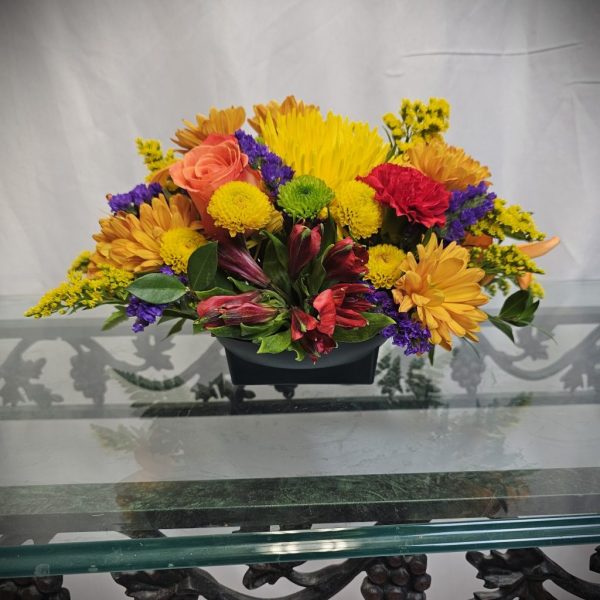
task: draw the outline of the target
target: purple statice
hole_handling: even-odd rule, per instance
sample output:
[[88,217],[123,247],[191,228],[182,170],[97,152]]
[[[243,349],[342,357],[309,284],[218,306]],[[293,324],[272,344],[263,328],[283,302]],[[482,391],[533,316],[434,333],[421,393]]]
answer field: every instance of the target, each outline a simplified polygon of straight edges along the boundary
[[417,321],[413,320],[407,313],[402,313],[398,311],[398,307],[394,302],[389,291],[378,290],[366,295],[367,299],[376,306],[375,311],[383,313],[392,318],[396,323],[390,324],[381,331],[381,335],[387,338],[392,338],[393,344],[404,348],[404,354],[408,356],[414,354],[421,354],[429,352],[432,348],[432,344],[429,340],[431,334],[427,328]]
[[143,331],[145,327],[156,322],[156,320],[162,316],[163,312],[167,305],[156,305],[148,303],[132,295],[130,298],[126,311],[127,316],[132,317],[136,317],[136,321],[132,324],[132,330],[137,333]]
[[188,284],[188,280],[186,275],[185,274],[177,275],[176,274],[174,270],[169,266],[167,265],[163,265],[159,270],[160,273],[172,276],[177,276],[178,278],[181,282],[182,283],[186,285]]
[[475,186],[470,185],[464,190],[457,190],[452,192],[449,207],[446,213],[446,223],[441,232],[442,238],[448,242],[461,240],[465,237],[467,228],[480,220],[489,212],[494,208],[495,193],[487,193],[488,184],[484,181]]
[[267,146],[258,142],[250,135],[241,130],[237,130],[235,134],[242,152],[248,156],[251,167],[260,170],[264,182],[271,193],[276,196],[279,187],[292,179],[294,172],[289,166],[284,165],[282,159],[275,154],[269,151]]
[[111,195],[109,194],[107,197],[111,211],[114,213],[121,211],[136,212],[140,205],[144,203],[149,203],[153,197],[157,196],[163,191],[159,183],[152,183],[148,185],[142,184],[137,185],[127,193]]

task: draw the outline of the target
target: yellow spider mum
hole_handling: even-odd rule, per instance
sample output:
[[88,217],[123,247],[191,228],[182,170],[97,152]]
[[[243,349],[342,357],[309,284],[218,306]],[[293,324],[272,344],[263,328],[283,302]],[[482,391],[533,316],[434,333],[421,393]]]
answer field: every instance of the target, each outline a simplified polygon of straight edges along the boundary
[[352,236],[358,239],[367,238],[376,233],[382,227],[383,213],[381,204],[375,200],[375,190],[365,183],[354,180],[342,184],[337,190],[334,201],[330,204],[330,211],[337,224],[342,227],[348,227]]
[[232,107],[221,110],[214,108],[210,109],[209,116],[198,114],[196,116],[196,124],[186,120],[182,120],[187,127],[177,130],[172,141],[178,144],[183,149],[188,150],[198,145],[203,141],[211,134],[232,134],[237,130],[241,128],[245,120],[245,112],[243,107]]
[[402,266],[404,274],[397,282],[392,293],[401,313],[416,308],[417,319],[430,330],[432,343],[442,345],[446,350],[451,350],[451,334],[477,341],[477,337],[474,332],[479,331],[479,323],[487,318],[486,314],[477,307],[488,302],[488,297],[482,293],[479,283],[485,274],[482,269],[469,267],[469,251],[453,242],[445,247],[437,239],[434,233],[425,247],[421,244],[417,245],[418,259],[410,251]]
[[406,254],[400,249],[390,244],[381,244],[369,248],[368,272],[365,278],[372,282],[375,287],[380,288],[392,288],[402,273],[402,266],[406,258]]
[[274,117],[268,113],[264,122],[262,132],[265,144],[299,175],[312,175],[321,179],[334,191],[343,183],[353,180],[360,175],[365,177],[376,165],[384,163],[389,147],[382,139],[376,129],[371,129],[367,123],[354,122],[329,112],[325,119],[317,109],[307,109],[302,113],[294,109],[286,114],[279,114]]
[[432,179],[442,184],[450,191],[464,189],[469,185],[477,185],[482,181],[486,181],[491,175],[488,168],[466,154],[462,148],[450,146],[440,139],[432,139],[429,143],[419,140],[409,147],[403,156],[392,161],[396,163],[413,166]]
[[269,113],[274,119],[280,114],[286,114],[295,109],[297,113],[302,114],[308,110],[319,110],[318,106],[306,104],[301,100],[298,100],[292,95],[286,97],[281,104],[273,100],[266,104],[253,105],[255,113],[253,118],[249,118],[248,122],[255,131],[262,136],[263,125]]
[[212,196],[207,209],[208,213],[212,216],[217,226],[227,229],[232,237],[247,231],[265,228],[277,217],[273,214],[276,212],[267,195],[258,188],[246,182],[235,181],[226,184],[217,189]]
[[[163,238],[167,231],[184,229],[194,232],[202,228],[195,209],[188,197],[178,194],[171,197],[168,203],[162,195],[153,199],[151,204],[141,204],[139,217],[132,214],[121,213],[100,220],[101,232],[93,236],[97,243],[95,251],[90,258],[89,272],[94,274],[99,264],[108,264],[130,272],[141,273],[155,271],[169,259],[181,266],[182,257],[175,258],[172,248],[172,244],[167,241],[166,246],[162,247]],[[194,238],[198,247],[207,242],[202,235],[198,234]],[[185,253],[190,240],[187,233]]]

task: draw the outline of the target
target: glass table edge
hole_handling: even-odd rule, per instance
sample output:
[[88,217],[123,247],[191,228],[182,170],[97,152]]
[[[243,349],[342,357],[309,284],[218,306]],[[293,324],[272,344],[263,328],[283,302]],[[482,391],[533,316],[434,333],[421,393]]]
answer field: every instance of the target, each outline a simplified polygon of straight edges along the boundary
[[600,514],[510,519],[493,519],[383,525],[310,530],[242,533],[205,536],[167,536],[91,542],[71,542],[0,547],[0,578],[31,577],[87,573],[202,567],[271,562],[318,560],[498,549],[600,543],[600,518]]

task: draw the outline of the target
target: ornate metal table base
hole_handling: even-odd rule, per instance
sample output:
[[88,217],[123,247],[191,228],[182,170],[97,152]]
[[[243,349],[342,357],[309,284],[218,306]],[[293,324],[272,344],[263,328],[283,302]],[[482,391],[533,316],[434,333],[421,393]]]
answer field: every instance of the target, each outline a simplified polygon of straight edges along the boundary
[[[575,577],[566,571],[548,557],[538,548],[511,549],[504,553],[493,551],[486,556],[479,552],[468,552],[466,558],[478,571],[477,577],[484,580],[486,588],[497,588],[497,591],[474,593],[475,600],[511,600],[515,599],[532,600],[556,600],[544,587],[544,582],[550,581],[576,597],[588,600],[600,600],[600,584],[591,583]],[[590,570],[600,574],[600,545],[590,559]]]
[[[310,572],[295,570],[304,562],[266,563],[250,565],[243,578],[243,584],[247,589],[254,590],[267,584],[273,585],[283,578],[303,589],[275,600],[326,600],[334,597],[365,571],[360,590],[364,600],[426,600],[425,590],[431,586],[431,578],[427,571],[427,557],[422,555],[379,558],[354,558]],[[475,600],[556,600],[544,587],[544,582],[552,582],[575,597],[585,600],[600,600],[600,585],[574,577],[549,558],[538,548],[511,549],[504,553],[493,551],[487,555],[477,552],[467,552],[467,559],[478,571],[477,577],[484,580],[484,587],[495,591],[473,593]],[[127,596],[140,600],[256,600],[256,596],[247,595],[224,586],[205,570],[195,568],[119,573],[112,573],[113,579],[124,588]],[[0,580],[0,600],[70,600],[70,594],[62,585],[62,576]],[[590,570],[600,574],[600,545],[590,559]]]
[[[270,563],[250,565],[242,580],[246,589],[256,589],[266,584],[272,585],[281,579],[285,579],[304,589],[278,600],[325,600],[333,597],[348,585],[364,570],[367,574],[361,586],[361,592],[365,600],[425,600],[425,590],[430,586],[431,578],[426,572],[427,560],[425,555],[351,559],[311,572],[300,572],[295,569],[304,562]],[[196,600],[201,597],[210,600],[256,600],[256,596],[249,596],[226,587],[219,583],[207,572],[201,569],[183,569],[163,571],[147,571],[131,573],[113,573],[114,580],[127,589],[126,594],[138,600]]]

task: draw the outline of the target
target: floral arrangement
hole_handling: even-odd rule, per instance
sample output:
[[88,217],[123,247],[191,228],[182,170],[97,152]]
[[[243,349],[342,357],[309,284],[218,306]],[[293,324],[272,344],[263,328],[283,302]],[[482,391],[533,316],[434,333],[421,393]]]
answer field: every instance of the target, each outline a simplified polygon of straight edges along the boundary
[[[313,361],[335,349],[340,342],[361,342],[381,334],[409,354],[431,353],[436,345],[450,350],[454,336],[476,341],[481,322],[488,319],[512,338],[512,327],[530,324],[543,291],[533,276],[542,272],[532,260],[558,244],[558,237],[545,241],[529,213],[498,198],[490,189],[490,171],[461,149],[447,144],[442,137],[449,124],[449,105],[444,99],[432,98],[427,102],[403,100],[398,114],[383,116],[386,139],[374,128],[290,98],[257,106],[248,122],[255,134],[242,130],[246,118],[244,108],[213,109],[174,133],[178,148],[163,151],[158,140],[136,140],[149,172],[146,181],[126,193],[107,195],[108,216],[101,218],[94,251],[81,253],[69,269],[66,281],[43,296],[25,315],[40,317],[108,304],[116,306],[105,329],[131,317],[136,332],[155,322],[174,321],[171,333],[179,332],[189,319],[194,331],[255,342],[258,353],[295,352],[298,361],[308,356]],[[498,291],[507,294],[513,285],[518,290],[507,299],[498,315],[489,315],[480,308]]]

